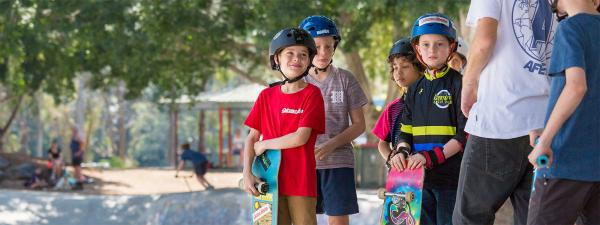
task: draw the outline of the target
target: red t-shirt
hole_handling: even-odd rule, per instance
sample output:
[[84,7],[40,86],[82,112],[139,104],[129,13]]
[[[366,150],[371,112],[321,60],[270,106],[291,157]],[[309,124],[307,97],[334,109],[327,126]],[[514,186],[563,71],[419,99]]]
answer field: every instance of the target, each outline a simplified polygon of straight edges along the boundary
[[283,195],[292,196],[305,196],[316,197],[316,164],[314,150],[315,143],[317,135],[325,132],[325,120],[324,103],[319,89],[315,85],[308,84],[308,86],[298,92],[291,94],[284,94],[281,90],[281,86],[277,86],[263,90],[256,101],[244,124],[259,131],[260,131],[264,140],[280,137],[296,131],[300,127],[307,127],[312,129],[308,142],[305,145],[294,148],[286,149],[282,149],[282,157],[278,179],[279,179],[279,193]]

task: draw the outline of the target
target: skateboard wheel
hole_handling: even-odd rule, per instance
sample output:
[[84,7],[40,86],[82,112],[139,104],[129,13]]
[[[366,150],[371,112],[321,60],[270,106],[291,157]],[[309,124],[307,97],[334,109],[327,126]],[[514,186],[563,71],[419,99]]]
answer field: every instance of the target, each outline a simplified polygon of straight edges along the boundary
[[547,155],[542,155],[540,156],[539,156],[537,160],[537,164],[541,167],[547,167],[548,165],[549,160]]
[[383,200],[387,197],[385,197],[386,189],[380,188],[377,193],[378,198]]
[[405,198],[406,202],[410,202],[415,199],[415,195],[414,192],[409,192],[411,191],[407,192],[406,191]]
[[269,188],[268,183],[264,182],[260,182],[255,184],[255,188],[257,189],[259,193],[263,195],[267,193]]

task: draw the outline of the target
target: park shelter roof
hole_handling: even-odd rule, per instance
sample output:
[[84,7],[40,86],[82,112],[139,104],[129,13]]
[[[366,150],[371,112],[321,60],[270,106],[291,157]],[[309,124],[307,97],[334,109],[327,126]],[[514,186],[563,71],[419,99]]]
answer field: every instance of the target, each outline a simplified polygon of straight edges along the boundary
[[[180,104],[194,104],[195,107],[201,109],[214,109],[222,107],[228,108],[247,109],[251,108],[261,91],[267,87],[254,83],[251,84],[244,84],[233,88],[210,92],[204,92],[194,97],[192,97],[185,95],[175,100],[175,103]],[[171,101],[168,99],[163,99],[160,103],[167,103]]]

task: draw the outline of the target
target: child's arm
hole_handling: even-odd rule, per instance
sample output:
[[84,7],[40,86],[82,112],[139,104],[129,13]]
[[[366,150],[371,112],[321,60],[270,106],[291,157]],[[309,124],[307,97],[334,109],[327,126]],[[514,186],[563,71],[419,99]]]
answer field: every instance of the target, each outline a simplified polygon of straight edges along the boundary
[[332,152],[340,146],[346,143],[350,143],[361,134],[364,132],[366,126],[365,123],[363,108],[360,107],[355,109],[350,112],[351,125],[342,132],[321,145],[316,147],[315,151],[317,159],[323,159],[327,155]]
[[455,139],[451,139],[444,145],[443,150],[443,154],[446,159],[451,157],[464,149],[463,144],[459,142]]
[[383,159],[386,160],[388,156],[392,151],[391,147],[390,146],[390,142],[385,141],[380,139],[378,143],[378,150]]
[[421,166],[425,166],[428,168],[432,168],[438,165],[443,163],[448,158],[454,155],[463,150],[463,145],[455,139],[450,139],[442,148],[436,147],[431,151],[423,151],[416,154],[411,155],[408,160],[407,165],[407,169],[413,169],[418,168]]
[[257,181],[257,178],[252,175],[252,164],[256,155],[255,156],[254,144],[259,141],[261,133],[257,130],[253,128],[250,128],[250,131],[245,140],[244,148],[243,155],[244,153],[243,162],[243,178],[246,192],[255,196],[258,196],[259,194],[254,185]]
[[254,150],[254,154],[255,152],[257,156],[263,153],[268,149],[286,149],[293,148],[304,145],[308,140],[311,134],[312,128],[306,127],[299,127],[296,131],[280,137],[267,140],[259,141],[253,144]]
[[579,105],[584,97],[587,91],[586,75],[584,70],[579,67],[572,67],[565,70],[566,83],[552,111],[545,128],[538,140],[538,143],[528,157],[530,163],[536,167],[538,167],[537,162],[538,157],[544,154],[548,156],[549,161],[547,166],[550,166],[552,162],[552,151],[550,147],[554,137],[565,121],[569,118]]
[[176,169],[176,172],[175,177],[178,177],[178,174],[180,170],[182,170],[185,164],[185,161],[182,159],[180,159],[180,161]]

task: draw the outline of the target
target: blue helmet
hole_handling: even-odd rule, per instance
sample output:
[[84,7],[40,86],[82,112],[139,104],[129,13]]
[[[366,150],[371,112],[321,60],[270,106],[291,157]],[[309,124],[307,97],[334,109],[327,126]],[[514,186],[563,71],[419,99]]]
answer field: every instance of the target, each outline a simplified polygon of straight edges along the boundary
[[408,56],[415,55],[415,52],[411,44],[411,39],[409,38],[402,38],[394,43],[388,55],[388,60],[389,60],[395,55],[404,56]]
[[341,40],[341,37],[338,30],[336,24],[332,20],[327,17],[319,15],[314,15],[306,18],[300,23],[299,28],[303,29],[309,32],[312,37],[314,38],[318,37],[333,36],[335,43],[335,48]]
[[451,19],[447,16],[443,14],[439,13],[428,13],[418,18],[413,25],[411,39],[414,43],[421,35],[428,34],[436,34],[445,36],[449,38],[453,43],[456,39],[456,31],[455,26]]
[[274,56],[286,47],[298,45],[307,47],[309,52],[309,62],[311,62],[317,52],[316,45],[313,39],[307,31],[297,28],[287,28],[278,32],[273,38],[270,44],[269,53],[270,63],[272,70],[278,70],[278,65],[275,63]]

